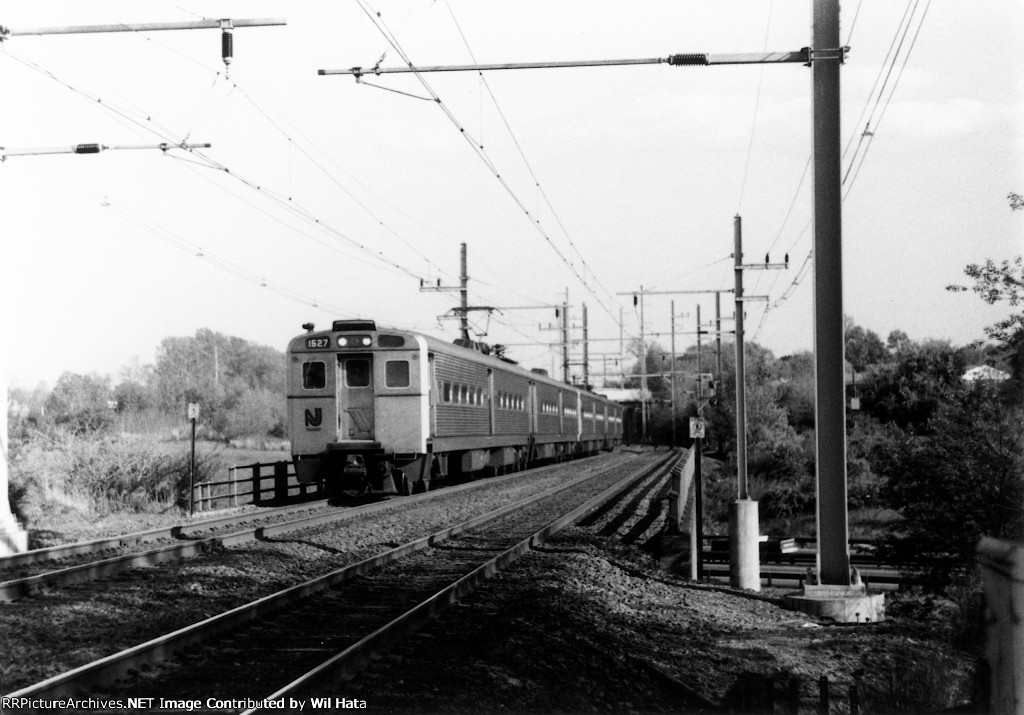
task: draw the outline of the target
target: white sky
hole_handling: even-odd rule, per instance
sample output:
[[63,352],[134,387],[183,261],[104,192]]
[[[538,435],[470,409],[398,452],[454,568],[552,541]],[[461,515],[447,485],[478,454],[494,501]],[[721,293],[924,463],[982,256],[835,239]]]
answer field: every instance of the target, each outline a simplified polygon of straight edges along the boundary
[[[725,67],[646,66],[494,72],[423,76],[509,185],[513,198],[436,103],[360,85],[349,76],[317,76],[319,70],[402,62],[363,9],[381,18],[416,65],[455,64],[480,63],[665,57],[672,53],[790,51],[810,44],[811,2],[653,2],[444,0],[336,2],[12,2],[0,8],[0,23],[16,31],[28,27],[231,18],[285,17],[288,26],[235,30],[235,60],[225,80],[218,30],[12,37],[0,46],[0,145],[10,150],[97,142],[110,145],[211,142],[204,155],[231,171],[210,169],[202,157],[179,151],[109,151],[96,155],[16,156],[0,164],[4,296],[3,329],[9,381],[28,388],[68,371],[116,375],[130,361],[152,362],[160,339],[206,328],[282,349],[304,322],[356,316],[454,338],[457,321],[436,319],[457,302],[457,293],[420,293],[418,277],[457,284],[460,242],[468,243],[471,305],[516,306],[559,303],[568,287],[574,324],[587,303],[591,339],[617,339],[620,307],[630,336],[638,333],[638,316],[626,291],[732,287],[733,215],[743,215],[746,262],[791,255],[789,272],[747,272],[747,293],[771,295],[772,310],[748,305],[748,335],[780,355],[812,347],[812,276],[792,285],[810,249],[810,172],[800,183],[810,152],[811,71],[800,65]],[[1009,211],[1005,194],[1024,191],[1024,4],[1014,0],[973,3],[916,1],[913,23],[872,123],[874,135],[844,204],[845,313],[883,337],[898,327],[914,338],[947,338],[959,344],[983,337],[982,328],[1007,312],[944,290],[969,262],[1012,257],[1024,251],[1024,217]],[[859,135],[907,2],[845,1],[841,37],[853,47],[842,75],[843,140]],[[473,316],[489,343],[555,342],[552,309]],[[668,333],[671,295],[647,297],[647,331]],[[526,366],[553,367],[555,351],[522,345],[509,351]],[[422,96],[427,91],[412,75],[386,75],[368,81]],[[675,296],[679,331],[693,331],[696,297]],[[617,342],[593,342],[592,373],[601,373],[602,353],[618,353]],[[905,68],[903,62],[926,5],[928,12]],[[702,315],[713,316],[713,297],[705,296]],[[525,168],[518,142],[541,189]]]

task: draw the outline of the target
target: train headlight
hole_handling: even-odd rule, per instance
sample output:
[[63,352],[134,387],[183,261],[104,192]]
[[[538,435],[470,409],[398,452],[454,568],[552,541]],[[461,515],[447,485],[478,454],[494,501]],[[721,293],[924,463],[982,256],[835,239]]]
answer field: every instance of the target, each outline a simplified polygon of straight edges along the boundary
[[339,336],[337,339],[337,344],[339,348],[352,347],[357,347],[361,346],[368,347],[372,345],[372,336],[366,335],[350,335],[346,336]]

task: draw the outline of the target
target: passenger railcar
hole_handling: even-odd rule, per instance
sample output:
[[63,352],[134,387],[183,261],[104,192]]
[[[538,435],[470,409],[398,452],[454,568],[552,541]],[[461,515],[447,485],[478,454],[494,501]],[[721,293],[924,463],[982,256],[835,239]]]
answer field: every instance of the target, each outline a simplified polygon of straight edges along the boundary
[[304,326],[308,331],[289,342],[287,382],[289,432],[297,477],[302,483],[324,480],[329,494],[406,494],[429,489],[431,481],[516,470],[537,462],[552,461],[609,450],[621,442],[623,426],[621,406],[589,391],[551,379],[542,371],[527,371],[509,361],[472,349],[404,330],[378,329],[373,321],[335,321],[330,331],[315,331],[312,323]]

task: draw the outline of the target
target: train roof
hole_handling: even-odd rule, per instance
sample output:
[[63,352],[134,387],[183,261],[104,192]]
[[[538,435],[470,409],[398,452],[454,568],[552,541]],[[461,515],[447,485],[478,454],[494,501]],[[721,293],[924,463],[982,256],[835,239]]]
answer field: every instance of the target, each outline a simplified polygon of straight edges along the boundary
[[423,340],[431,352],[457,356],[497,369],[520,374],[534,381],[562,388],[569,388],[585,392],[598,400],[615,401],[577,385],[566,383],[551,377],[544,373],[523,368],[513,361],[485,353],[480,350],[445,341],[432,336],[410,330],[379,326],[369,320],[352,320],[350,321],[334,321],[330,330],[315,330],[312,323],[303,324],[308,332],[298,335],[289,342],[289,352],[306,352],[305,346],[307,339],[322,336],[332,336],[342,333],[386,333],[414,337]]

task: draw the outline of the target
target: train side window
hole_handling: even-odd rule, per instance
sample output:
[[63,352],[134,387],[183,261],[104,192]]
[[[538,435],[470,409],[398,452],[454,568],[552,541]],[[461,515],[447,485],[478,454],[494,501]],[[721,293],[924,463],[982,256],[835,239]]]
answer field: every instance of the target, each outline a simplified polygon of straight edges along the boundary
[[409,362],[405,360],[390,360],[385,362],[385,385],[389,388],[407,388],[410,384],[410,371]]
[[445,403],[450,403],[452,400],[452,387],[451,383],[447,381],[443,383],[442,390],[443,393],[442,400]]
[[356,388],[361,387],[368,387],[370,384],[370,364],[368,360],[358,359],[349,359],[345,361],[345,377],[347,386]]
[[303,389],[323,389],[326,385],[326,363],[319,361],[303,363],[302,367],[303,385]]
[[465,384],[460,384],[460,404],[468,404],[468,386]]

